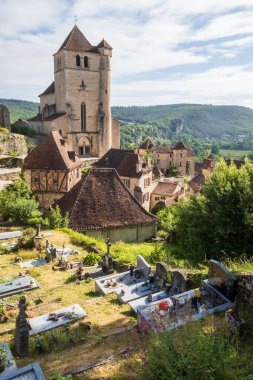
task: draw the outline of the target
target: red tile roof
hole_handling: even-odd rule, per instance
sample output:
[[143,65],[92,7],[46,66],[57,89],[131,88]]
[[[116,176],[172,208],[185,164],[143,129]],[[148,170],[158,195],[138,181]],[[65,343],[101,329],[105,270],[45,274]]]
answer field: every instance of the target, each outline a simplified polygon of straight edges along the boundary
[[147,150],[155,147],[154,146],[154,145],[151,139],[149,138],[147,138],[140,146],[139,148],[141,149],[145,149]]
[[69,212],[69,227],[81,231],[92,229],[114,228],[118,227],[131,226],[146,224],[153,224],[157,222],[157,218],[146,211],[128,190],[122,182],[115,169],[90,169],[88,173],[85,173],[77,184],[57,202],[64,214]]
[[187,155],[190,156],[195,156],[195,153],[187,146],[181,141],[177,143],[173,148],[173,150],[187,150]]
[[58,131],[52,131],[45,139],[28,154],[24,161],[24,169],[28,169],[55,170],[71,170],[82,165],[82,163],[77,156],[76,156],[70,151],[68,149],[66,142],[62,137]]
[[168,146],[157,146],[159,147],[155,147],[154,150],[157,153],[171,153],[173,152],[172,147]]
[[[93,165],[94,167],[105,168],[112,168],[116,169],[119,175],[125,177],[133,177],[137,178],[141,177],[143,173],[151,172],[152,168],[148,167],[144,160],[136,153],[133,152],[135,151],[118,149],[111,148],[104,156]],[[138,164],[140,164],[140,169],[141,170],[137,171]]]
[[178,183],[161,182],[160,181],[154,190],[153,190],[152,194],[164,196],[168,196],[171,197],[175,195],[175,191],[178,185]]
[[112,50],[112,48],[107,42],[107,40],[106,42],[104,38],[97,46],[97,48],[103,48],[101,47],[106,48]]
[[29,119],[27,120],[30,121],[43,121],[41,120],[47,121],[51,121],[56,119],[62,116],[66,115],[66,113],[56,113],[54,114],[49,116],[43,119],[42,118],[42,114],[37,114],[36,116]]
[[58,51],[59,51],[63,49],[68,51],[85,52],[91,50],[93,47],[80,30],[80,29],[75,25],[63,43]]
[[203,187],[205,183],[205,176],[201,173],[199,173],[193,178],[189,181],[188,180],[188,184],[193,191],[194,193],[198,193]]

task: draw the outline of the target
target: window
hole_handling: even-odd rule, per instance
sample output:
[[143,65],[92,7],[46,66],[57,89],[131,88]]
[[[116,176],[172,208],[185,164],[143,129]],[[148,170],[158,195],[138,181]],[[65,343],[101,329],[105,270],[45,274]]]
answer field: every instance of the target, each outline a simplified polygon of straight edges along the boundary
[[127,188],[130,188],[130,179],[128,178],[122,178],[122,181]]
[[182,167],[182,162],[180,160],[180,165],[178,166]]
[[39,182],[39,178],[37,177],[35,177],[33,181],[35,183],[33,184],[38,184]]
[[149,193],[145,193],[147,194],[144,194],[143,198],[143,202],[150,200],[149,199]]
[[85,56],[84,59],[84,67],[87,68],[89,67],[89,60],[87,56]]
[[86,104],[83,102],[81,105],[81,130],[86,130]]
[[189,175],[190,173],[190,161],[187,161],[186,164],[186,175]]
[[183,154],[181,152],[180,157],[183,157]]
[[80,57],[79,55],[76,55],[76,66],[80,67],[81,66],[81,62]]
[[84,155],[84,151],[83,147],[79,147],[78,149],[79,151],[79,155],[82,156]]
[[85,146],[85,154],[90,154],[90,146]]
[[150,186],[150,178],[146,178],[148,179],[144,179],[144,187],[146,187]]
[[160,197],[155,197],[155,201],[159,201],[160,199]]

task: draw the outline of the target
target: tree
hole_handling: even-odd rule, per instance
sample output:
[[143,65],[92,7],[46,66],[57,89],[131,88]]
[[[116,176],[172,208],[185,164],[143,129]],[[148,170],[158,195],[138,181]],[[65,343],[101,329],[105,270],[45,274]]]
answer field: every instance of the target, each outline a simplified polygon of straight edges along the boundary
[[38,218],[42,215],[39,209],[39,204],[35,200],[25,181],[20,178],[6,188],[0,192],[0,212],[3,217],[8,220],[18,223],[22,224],[26,224],[30,218]]
[[241,169],[237,169],[235,165],[227,166],[224,160],[221,160],[203,189],[202,194],[187,201],[182,201],[173,209],[175,228],[178,242],[182,247],[200,258],[212,258],[221,256],[224,250],[229,256],[239,255],[245,252],[251,252],[253,245],[253,165],[248,161]]
[[68,217],[67,215],[63,216],[61,213],[61,211],[59,205],[56,205],[56,207],[52,207],[50,208],[49,221],[50,228],[54,229],[58,228],[62,228],[67,227],[68,223]]
[[220,151],[220,146],[218,142],[213,142],[211,148],[211,153],[217,155],[219,155]]

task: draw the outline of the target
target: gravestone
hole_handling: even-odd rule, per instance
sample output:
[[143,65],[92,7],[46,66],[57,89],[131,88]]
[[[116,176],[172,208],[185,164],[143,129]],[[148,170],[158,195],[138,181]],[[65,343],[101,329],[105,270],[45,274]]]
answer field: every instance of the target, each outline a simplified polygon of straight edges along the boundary
[[137,258],[137,269],[140,273],[142,277],[143,277],[147,280],[149,276],[151,269],[151,267],[141,255],[138,255]]
[[188,281],[187,275],[184,271],[180,270],[173,270],[172,273],[172,290],[177,289],[176,293],[182,293],[187,291]]
[[102,261],[102,269],[103,273],[105,273],[110,274],[114,272],[113,259],[110,253],[110,249],[111,245],[110,240],[109,238],[106,239],[107,249],[107,253],[103,256]]
[[158,262],[156,265],[155,278],[155,285],[161,288],[162,287],[164,286],[168,279],[168,273],[170,272],[170,268],[169,267],[166,263],[162,262]]
[[19,301],[19,313],[17,318],[16,319],[15,341],[15,349],[17,353],[20,357],[24,357],[28,355],[29,333],[29,324],[27,320],[27,316],[26,311],[27,307],[26,302],[26,297],[22,296]]
[[223,264],[215,260],[210,260],[208,263],[209,268],[208,275],[208,283],[210,284],[218,290],[230,300],[234,300],[235,296],[235,286],[237,278],[236,277],[233,273],[228,271]]

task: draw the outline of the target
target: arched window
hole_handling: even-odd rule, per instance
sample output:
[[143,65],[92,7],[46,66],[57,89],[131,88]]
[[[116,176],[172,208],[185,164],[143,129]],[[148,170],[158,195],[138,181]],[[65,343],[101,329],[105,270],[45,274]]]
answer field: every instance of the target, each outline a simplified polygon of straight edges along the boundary
[[81,62],[80,57],[79,55],[76,55],[76,66],[80,66],[79,67],[81,66]]
[[87,68],[88,68],[89,64],[89,60],[87,56],[85,56],[84,59],[84,67]]
[[83,102],[81,105],[81,130],[86,130],[86,104]]

